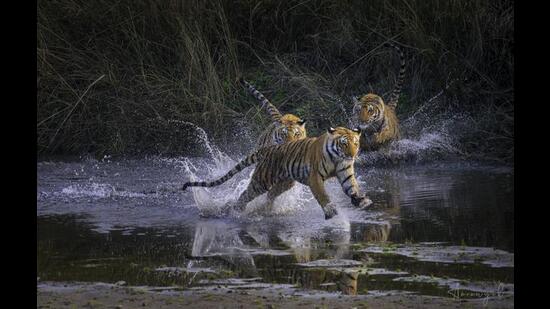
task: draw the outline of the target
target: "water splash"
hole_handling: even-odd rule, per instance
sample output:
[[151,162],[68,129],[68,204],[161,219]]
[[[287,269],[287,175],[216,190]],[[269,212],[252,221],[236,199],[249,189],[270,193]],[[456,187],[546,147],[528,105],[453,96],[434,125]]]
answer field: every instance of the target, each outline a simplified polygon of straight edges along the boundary
[[[455,159],[459,156],[464,156],[461,143],[463,132],[468,131],[468,126],[472,123],[472,119],[463,112],[458,112],[452,109],[449,104],[441,104],[442,100],[446,100],[444,93],[454,83],[465,78],[458,77],[447,81],[445,87],[420,105],[418,109],[405,118],[400,118],[401,139],[393,142],[377,151],[366,153],[362,152],[356,163],[369,165],[390,163],[392,164],[407,161],[425,162],[449,158]],[[353,106],[354,97],[343,101],[341,97],[328,95],[330,99],[341,111],[349,128],[357,127],[358,121]],[[346,104],[343,102],[351,102]]]
[[[437,100],[430,100],[410,116],[400,121],[401,139],[394,141],[378,150],[369,152],[361,152],[359,157],[356,162],[359,164],[371,165],[392,163],[393,164],[405,161],[424,162],[448,158],[455,158],[462,154],[460,143],[460,132],[467,122],[467,116],[463,114],[452,113],[448,110],[434,112]],[[354,117],[347,121],[353,123]]]
[[[294,187],[278,197],[270,209],[265,193],[250,202],[242,213],[231,212],[228,216],[236,218],[257,221],[292,215],[299,216],[307,212],[310,217],[312,209],[321,220],[318,224],[325,226],[332,226],[343,231],[350,231],[349,210],[339,211],[339,215],[330,220],[325,222],[321,209],[311,193],[308,187],[296,182]],[[180,174],[184,176],[182,183],[188,181],[212,181],[224,175],[241,160],[234,160],[230,156],[211,143],[206,132],[195,124],[189,122],[173,120],[172,122],[192,126],[198,131],[197,137],[208,151],[207,158],[160,158],[161,161],[170,161],[171,165],[179,166]],[[253,166],[240,172],[224,183],[219,186],[209,188],[201,187],[189,187],[193,200],[201,215],[207,217],[219,217],[225,214],[226,207],[236,201],[249,184],[254,171]],[[335,196],[333,200],[337,205],[344,204],[349,204],[349,200],[337,183],[327,185],[327,190],[331,196]],[[181,187],[181,183],[161,184],[156,191],[178,191]],[[353,218],[358,215],[352,212]],[[304,223],[311,221],[309,217]]]
[[199,141],[206,149],[211,158],[215,161],[216,166],[220,167],[225,166],[226,162],[231,160],[231,158],[225,154],[216,147],[209,142],[207,133],[202,128],[195,124],[190,122],[178,120],[168,120],[168,123],[171,123],[187,125],[193,127],[199,134],[195,136]]
[[145,197],[146,195],[142,193],[128,191],[126,190],[117,189],[113,186],[109,184],[97,183],[90,183],[92,184],[80,185],[71,185],[62,189],[60,195],[67,196],[73,198],[99,198],[122,197],[127,197],[131,198],[136,197]]
[[346,108],[342,99],[338,97],[331,97],[331,98],[337,105],[341,110],[344,116],[344,117],[347,121],[347,127],[350,128],[354,128],[358,126],[357,119],[358,118],[354,116],[349,114]]
[[213,221],[211,222],[198,222],[195,229],[194,239],[192,249],[191,256],[196,257],[200,257],[213,256],[227,254],[233,254],[238,247],[242,247],[243,245],[242,241],[238,235],[238,229],[228,225],[227,223]]
[[[200,211],[203,216],[220,216],[227,205],[237,200],[247,187],[249,183],[254,170],[249,167],[236,175],[220,186],[210,188],[196,187],[190,187],[195,202]],[[183,158],[180,165],[183,174],[189,176],[189,181],[214,180],[224,175],[237,164],[241,160],[234,160],[227,154],[223,152],[209,141],[207,133],[201,128],[189,122],[173,120],[176,122],[192,126],[200,133],[197,136],[208,151],[212,163],[202,160],[193,160],[189,158]],[[271,210],[266,208],[267,201],[266,194],[264,194],[249,203],[242,215],[252,218],[260,218],[266,215],[277,215],[288,214],[304,205],[305,202],[311,200],[311,196],[307,197],[304,189],[302,185],[297,184],[296,186],[276,199]],[[232,214],[238,216],[238,214]]]

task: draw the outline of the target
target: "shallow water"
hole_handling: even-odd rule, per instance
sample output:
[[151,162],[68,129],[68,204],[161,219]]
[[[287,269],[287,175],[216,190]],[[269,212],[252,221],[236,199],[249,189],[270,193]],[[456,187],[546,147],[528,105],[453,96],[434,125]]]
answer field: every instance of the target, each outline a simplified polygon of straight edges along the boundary
[[327,184],[329,195],[339,206],[339,215],[327,222],[307,188],[299,185],[278,199],[272,211],[262,210],[262,196],[250,204],[244,214],[217,219],[200,217],[235,197],[245,188],[250,176],[250,168],[218,188],[179,191],[178,187],[190,178],[210,179],[226,172],[236,162],[220,153],[217,160],[202,158],[150,158],[135,160],[105,160],[44,161],[37,163],[38,275],[41,281],[62,281],[125,282],[130,285],[190,289],[261,289],[275,284],[307,292],[324,291],[347,294],[414,293],[452,297],[483,297],[514,293],[514,240],[513,169],[469,163],[442,163],[381,168],[356,166],[360,187],[377,205],[369,210],[355,210],[334,180]]

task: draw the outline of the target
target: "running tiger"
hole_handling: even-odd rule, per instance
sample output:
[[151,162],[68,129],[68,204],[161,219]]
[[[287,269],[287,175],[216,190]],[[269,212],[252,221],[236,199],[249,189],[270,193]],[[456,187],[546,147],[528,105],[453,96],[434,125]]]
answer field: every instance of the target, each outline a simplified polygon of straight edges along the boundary
[[375,94],[371,93],[365,95],[358,100],[354,98],[354,113],[357,117],[359,121],[359,126],[363,131],[363,135],[361,139],[361,149],[371,151],[376,150],[392,141],[400,138],[400,133],[398,120],[396,114],[396,108],[403,84],[405,72],[405,57],[403,51],[395,45],[387,42],[386,44],[396,49],[399,53],[401,62],[401,66],[398,78],[397,83],[390,96],[387,104],[385,104],[381,97]]
[[265,107],[270,115],[272,122],[261,134],[258,140],[257,149],[262,147],[280,144],[287,142],[305,138],[307,134],[305,127],[305,121],[292,114],[288,114],[282,115],[276,107],[261,93],[245,80],[241,78],[238,80],[247,88],[248,92],[258,100],[262,104],[261,107]]
[[341,127],[335,129],[331,128],[325,133],[318,137],[311,137],[278,145],[261,148],[244,159],[225,175],[219,179],[211,182],[188,182],[183,185],[182,190],[190,186],[210,187],[220,185],[248,166],[257,163],[256,167],[249,185],[238,199],[234,207],[241,212],[249,201],[266,192],[270,206],[277,197],[288,189],[288,184],[297,181],[310,187],[313,195],[323,210],[326,219],[330,219],[337,214],[336,206],[330,201],[324,186],[324,181],[336,176],[344,192],[350,198],[353,205],[362,208],[369,206],[372,202],[369,198],[359,192],[359,188],[354,175],[354,162],[359,150],[359,142],[361,134],[359,129],[352,130]]

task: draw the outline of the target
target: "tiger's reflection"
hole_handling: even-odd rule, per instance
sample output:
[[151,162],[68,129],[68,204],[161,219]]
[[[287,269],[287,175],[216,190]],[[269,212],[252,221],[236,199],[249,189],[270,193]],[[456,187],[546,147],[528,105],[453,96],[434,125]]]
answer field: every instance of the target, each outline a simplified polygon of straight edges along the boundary
[[[357,268],[335,267],[303,267],[296,264],[313,262],[320,260],[353,260],[353,253],[350,249],[351,234],[349,230],[322,228],[306,233],[301,229],[285,226],[252,224],[248,226],[239,226],[219,221],[199,221],[196,226],[191,256],[202,259],[202,263],[212,263],[215,268],[228,268],[241,276],[259,276],[266,282],[294,284],[298,287],[310,289],[321,289],[340,292],[347,295],[356,295],[359,275]],[[377,241],[385,241],[389,232],[389,225],[379,224],[362,224],[354,234],[360,233],[362,240]]]

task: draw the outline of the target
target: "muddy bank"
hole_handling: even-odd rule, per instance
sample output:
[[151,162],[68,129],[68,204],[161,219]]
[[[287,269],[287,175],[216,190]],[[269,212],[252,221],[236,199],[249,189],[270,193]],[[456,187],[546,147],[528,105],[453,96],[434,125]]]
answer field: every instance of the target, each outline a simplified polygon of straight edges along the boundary
[[514,295],[495,296],[487,298],[463,299],[457,296],[447,298],[409,294],[399,292],[391,293],[351,296],[334,293],[310,293],[296,289],[276,285],[263,289],[234,289],[221,286],[215,290],[190,290],[156,289],[148,287],[130,287],[100,283],[38,282],[37,287],[37,298],[38,308],[350,308],[354,307],[361,308],[474,308],[482,307],[487,308],[513,308]]

